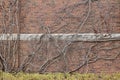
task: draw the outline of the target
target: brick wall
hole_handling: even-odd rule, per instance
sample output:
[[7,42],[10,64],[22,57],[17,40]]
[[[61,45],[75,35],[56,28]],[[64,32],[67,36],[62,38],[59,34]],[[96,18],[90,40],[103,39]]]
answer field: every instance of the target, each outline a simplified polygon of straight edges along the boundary
[[[85,2],[82,0],[73,0],[75,1],[69,0],[70,1],[60,0],[56,1],[52,0],[34,0],[29,1],[22,1],[25,2],[22,8],[22,14],[26,14],[27,12],[27,15],[24,15],[24,23],[25,23],[23,32],[26,33],[28,32],[33,33],[42,33],[43,29],[42,31],[41,25],[46,26],[47,26],[50,28],[51,32],[58,33],[74,33],[77,28],[87,15],[88,10],[89,12],[88,5],[89,4],[78,4],[81,2]],[[115,33],[120,32],[120,26],[119,28],[120,23],[119,22],[120,15],[119,6],[120,8],[119,1],[117,0],[111,0],[107,2],[107,0],[102,1],[100,0],[96,1],[93,1],[91,4],[91,10],[89,18],[86,22],[83,28],[78,32],[94,32],[94,30],[95,30],[100,33],[105,32],[111,32]],[[29,30],[25,31],[27,29]],[[58,29],[60,30],[57,30]]]
[[[85,3],[85,0],[34,0],[21,0],[21,5],[20,3],[21,8],[20,19],[20,25],[19,27],[21,28],[20,32],[23,33],[48,33],[49,31],[52,33],[77,33],[75,32],[84,33],[120,33],[120,4],[119,0],[100,0],[96,1],[92,0],[93,1],[89,4],[90,3]],[[83,62],[85,55],[89,53],[89,57],[93,57],[98,56],[110,58],[116,56],[116,54],[120,52],[120,41],[111,41],[109,42],[101,42],[97,43],[97,42],[93,43],[87,42],[74,42],[69,46],[67,48],[65,55],[63,55],[54,60],[55,61],[49,60],[51,61],[46,64],[44,71],[47,72],[68,72],[75,69],[76,68],[80,66]],[[60,54],[58,50],[59,48],[55,46],[56,42],[53,38],[49,42],[45,41],[42,40],[42,44],[40,41],[20,41],[20,54],[21,52],[20,59],[21,60],[20,64],[24,63],[24,59],[41,45],[40,50],[38,50],[36,54],[32,60],[29,65],[26,66],[25,71],[39,71],[42,65],[48,60]],[[107,60],[101,59],[95,62],[90,64],[86,64],[79,70],[78,71],[82,73],[87,72],[92,72],[97,73],[102,72],[106,72],[110,73],[115,72],[120,72],[120,56],[119,56],[114,60]],[[61,51],[63,49],[68,41],[57,41]],[[95,46],[91,48],[89,47],[95,45]],[[17,31],[13,31],[14,34]],[[90,52],[89,51],[90,48]]]

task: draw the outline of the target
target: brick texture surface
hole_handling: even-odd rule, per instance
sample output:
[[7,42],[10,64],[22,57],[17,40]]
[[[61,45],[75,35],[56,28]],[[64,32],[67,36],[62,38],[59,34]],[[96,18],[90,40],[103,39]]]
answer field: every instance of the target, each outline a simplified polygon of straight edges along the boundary
[[[120,33],[120,1],[118,0],[95,0],[97,1],[92,0],[91,5],[87,4],[89,3],[81,4],[88,0],[20,0],[20,5],[21,9],[20,14],[20,33],[27,33],[25,34],[32,33],[48,33],[49,30],[52,33],[77,33],[75,32],[84,33]],[[54,61],[47,66],[45,70],[47,72],[65,72],[70,71],[76,68],[80,65],[81,65],[84,57],[84,54],[87,54],[87,50],[88,51],[90,46],[95,44],[96,43],[82,42],[75,42],[70,45],[67,49],[65,56],[65,59],[63,56]],[[55,45],[54,46],[55,42],[54,40],[50,40],[49,42],[45,41],[41,44],[42,46],[32,60],[30,65],[27,66],[26,71],[28,71],[37,72],[40,68],[41,65],[46,62],[47,59],[50,59],[55,56],[59,54]],[[85,65],[84,67],[79,70],[80,73],[89,72],[96,73],[105,72],[107,73],[120,72],[120,56],[119,56],[114,60],[101,60],[94,62],[95,63]],[[115,56],[119,51],[120,53],[120,41],[114,41],[116,42],[109,41],[111,42],[102,42],[98,43],[97,44],[97,46],[93,47],[91,51],[90,50],[91,55],[88,56],[94,57],[93,54],[98,56],[107,57],[111,57]],[[38,41],[20,41],[21,65],[23,60],[30,54],[39,46],[34,45],[41,43]],[[0,12],[0,32],[4,31],[3,27],[2,22],[3,19],[1,9]],[[66,41],[58,41],[58,43],[61,49],[65,46]],[[7,9],[9,0],[4,0],[6,9]],[[15,33],[17,32],[16,26],[15,28],[13,26],[12,30],[14,34]],[[118,45],[118,47],[114,49],[109,49],[115,46],[116,45]],[[87,15],[89,19],[87,19],[84,24],[84,21]],[[6,22],[7,24],[7,19]],[[10,25],[5,25],[8,26]],[[80,26],[83,25],[82,27]]]

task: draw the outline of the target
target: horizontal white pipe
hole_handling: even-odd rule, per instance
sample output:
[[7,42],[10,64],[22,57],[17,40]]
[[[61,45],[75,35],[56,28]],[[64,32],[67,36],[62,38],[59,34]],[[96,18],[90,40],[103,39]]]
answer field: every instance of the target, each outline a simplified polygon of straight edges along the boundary
[[0,34],[0,40],[19,40],[17,39],[22,40],[41,40],[39,39],[48,40],[54,38],[55,39],[62,40],[77,41],[113,41],[111,40],[115,41],[113,40],[119,41],[120,39],[120,33],[115,33],[111,34],[103,33],[104,34],[98,33],[99,34],[91,33],[78,33],[80,34],[73,33],[67,34],[63,34],[59,33],[61,34],[57,33],[59,34],[19,34],[21,35],[15,34]]

